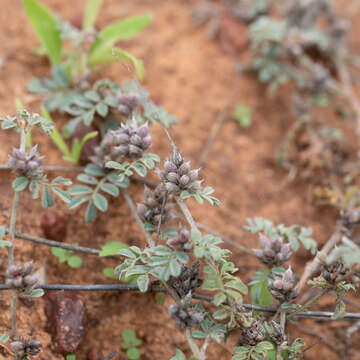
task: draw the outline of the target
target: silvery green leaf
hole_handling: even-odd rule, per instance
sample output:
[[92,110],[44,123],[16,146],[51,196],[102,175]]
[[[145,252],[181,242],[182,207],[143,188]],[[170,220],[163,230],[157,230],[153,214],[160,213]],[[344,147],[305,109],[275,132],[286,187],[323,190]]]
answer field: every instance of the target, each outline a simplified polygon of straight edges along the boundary
[[0,226],[0,239],[3,239],[6,233],[6,228],[4,226]]
[[44,294],[44,290],[39,288],[37,289],[33,289],[30,294],[31,297],[34,298],[42,297]]
[[2,344],[6,344],[9,339],[10,339],[10,335],[6,333],[2,334],[0,336],[0,343]]
[[96,209],[93,203],[90,201],[88,205],[87,210],[85,216],[85,222],[87,223],[96,218],[97,214]]
[[170,271],[172,276],[177,277],[180,275],[181,271],[181,267],[177,261],[178,260],[172,259],[169,264]]
[[68,204],[67,207],[68,210],[71,210],[79,206],[85,202],[89,200],[89,197],[85,196],[81,196],[73,198],[72,199]]
[[136,257],[136,256],[133,251],[132,251],[127,248],[122,248],[117,251],[117,255],[119,255],[123,256],[133,259],[137,258]]
[[13,189],[17,192],[23,191],[26,187],[28,184],[29,180],[28,178],[24,176],[20,176],[15,179],[12,184]]
[[75,196],[84,195],[89,194],[93,192],[93,189],[88,186],[82,185],[76,185],[69,190],[70,195]]
[[141,292],[146,292],[148,288],[149,282],[149,276],[147,275],[142,275],[138,277],[137,281],[137,285],[138,285]]
[[108,183],[102,183],[100,187],[101,190],[115,197],[117,197],[119,195],[119,191],[118,187],[112,184]]
[[62,201],[68,204],[71,202],[71,195],[67,192],[55,187],[53,187],[52,190]]
[[98,182],[98,180],[93,176],[85,174],[79,174],[77,177],[78,180],[84,183],[92,185],[96,185]]
[[184,264],[187,264],[189,261],[189,256],[184,252],[177,251],[176,253],[176,257],[178,261]]
[[106,104],[102,103],[98,103],[96,106],[96,112],[102,117],[106,117],[108,113],[108,106]]
[[85,173],[92,176],[100,177],[105,175],[105,173],[102,168],[95,164],[88,164],[85,168]]
[[72,185],[72,181],[69,179],[64,178],[61,176],[56,177],[54,180],[53,180],[51,184],[54,185],[58,185],[60,184],[65,185],[67,186]]
[[108,206],[108,202],[106,198],[102,195],[98,193],[97,193],[93,195],[93,201],[96,208],[103,212],[104,212],[107,210]]
[[11,247],[12,245],[12,243],[10,241],[0,240],[0,248],[2,248]]
[[147,172],[146,167],[139,162],[135,162],[132,167],[137,173],[139,176],[144,177],[146,176]]
[[50,191],[49,190],[47,185],[45,185],[43,186],[42,197],[42,204],[43,208],[47,208],[53,206],[54,204],[54,200],[52,195]]
[[204,332],[200,330],[193,330],[191,334],[193,338],[200,339],[205,339],[207,336],[208,335]]
[[91,90],[86,92],[85,92],[84,96],[88,99],[94,102],[96,102],[100,101],[100,97],[97,92]]
[[95,114],[95,110],[93,109],[91,110],[90,110],[83,114],[82,117],[83,120],[85,125],[89,126],[92,122]]

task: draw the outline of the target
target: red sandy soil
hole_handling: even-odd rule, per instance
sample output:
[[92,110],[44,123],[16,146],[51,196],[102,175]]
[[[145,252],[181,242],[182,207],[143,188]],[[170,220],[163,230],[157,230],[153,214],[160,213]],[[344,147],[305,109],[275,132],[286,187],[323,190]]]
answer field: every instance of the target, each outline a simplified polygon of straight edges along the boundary
[[[154,0],[105,0],[98,23],[99,28],[122,17],[150,12],[154,15],[152,24],[141,36],[124,45],[126,49],[145,61],[146,73],[144,86],[149,89],[153,99],[179,118],[179,124],[173,127],[171,132],[183,155],[195,165],[218,115],[227,103],[234,86],[238,86],[235,100],[253,108],[253,125],[246,131],[228,116],[212,147],[202,174],[206,184],[214,187],[222,205],[218,208],[189,202],[195,219],[207,225],[250,249],[257,246],[256,238],[243,230],[246,218],[258,216],[268,218],[276,223],[295,224],[313,227],[315,239],[322,245],[333,232],[338,213],[333,208],[317,206],[312,200],[312,185],[301,181],[289,182],[286,172],[273,165],[274,154],[292,120],[284,98],[281,94],[271,100],[254,79],[245,75],[238,77],[234,74],[232,57],[225,53],[218,43],[208,38],[205,27],[193,28],[191,20],[191,7],[194,2],[179,0],[164,1]],[[76,354],[78,359],[86,359],[90,349],[99,349],[104,356],[115,350],[121,350],[121,331],[132,326],[143,341],[141,359],[170,359],[177,345],[190,355],[183,336],[169,319],[166,306],[157,306],[154,294],[144,295],[132,293],[84,293],[89,318],[87,335]],[[20,1],[2,0],[0,16],[0,56],[5,58],[0,70],[0,116],[14,113],[14,98],[20,98],[29,110],[39,112],[40,100],[26,91],[26,84],[31,76],[48,75],[49,63],[32,53],[38,42],[25,15]],[[83,210],[69,213],[62,204],[56,202],[56,208],[68,219],[68,235],[66,241],[98,249],[107,242],[115,240],[138,245],[144,245],[142,236],[120,197],[112,201],[109,211],[87,226],[83,223]],[[116,262],[83,255],[84,265],[80,270],[74,270],[58,262],[48,247],[36,246],[19,239],[15,247],[16,261],[23,262],[33,258],[37,267],[45,266],[48,283],[99,283],[106,282],[101,270],[106,266],[115,266]],[[306,352],[306,359],[343,359],[344,335],[348,322],[319,322],[300,320],[297,325],[289,327],[293,337],[302,336],[310,345],[323,335],[325,341]],[[33,333],[45,346],[37,359],[63,359],[62,355],[53,354],[50,335],[45,331],[46,321],[43,308],[43,300],[38,300],[33,307],[18,306],[19,333],[27,336]],[[33,202],[28,194],[22,194],[16,230],[41,236],[40,216],[43,212],[40,202]],[[8,223],[12,197],[10,186],[12,178],[8,172],[1,172],[0,177],[0,223]],[[43,0],[49,7],[68,20],[81,16],[85,1]],[[261,264],[234,248],[233,259],[243,280],[247,282]],[[46,157],[46,164],[66,165],[50,140],[38,134],[33,137]],[[153,129],[154,146],[151,151],[165,157],[169,155],[170,146],[161,128],[156,125]],[[208,359],[229,359],[237,339],[234,335],[224,346],[210,345]],[[0,163],[7,163],[7,154],[18,141],[15,133],[0,131]],[[105,67],[99,75],[122,83],[130,78],[123,67],[115,63]],[[0,334],[9,328],[9,296],[3,291],[0,295]],[[312,257],[301,249],[293,258],[292,267],[300,276],[306,263]],[[359,334],[352,338],[352,352],[349,359],[360,359]],[[142,201],[143,186],[133,185],[129,191],[135,201]],[[317,309],[333,310],[333,301],[329,298],[321,302]],[[4,274],[6,262],[6,250],[0,250],[2,266],[0,273]],[[353,48],[360,48],[355,34],[352,39]],[[303,328],[313,330],[313,335],[305,334]],[[348,305],[348,311],[357,311],[354,307]],[[246,58],[246,53],[239,56],[239,61]],[[127,359],[123,353],[116,359]],[[353,124],[346,124],[348,132]]]

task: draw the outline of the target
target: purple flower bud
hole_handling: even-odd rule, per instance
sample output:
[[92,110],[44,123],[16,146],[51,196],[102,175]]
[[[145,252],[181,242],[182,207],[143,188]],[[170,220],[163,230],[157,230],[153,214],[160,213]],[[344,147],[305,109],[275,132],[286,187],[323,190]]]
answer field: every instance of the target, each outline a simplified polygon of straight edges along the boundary
[[32,273],[34,269],[34,263],[33,261],[29,261],[24,264],[22,268],[23,272],[24,275],[28,275]]
[[146,206],[142,203],[138,203],[137,206],[137,211],[140,217],[143,218],[144,218],[146,213],[148,210],[147,206]]
[[180,153],[176,150],[174,154],[173,155],[172,159],[174,164],[178,167],[183,163],[183,159]]
[[292,270],[291,271],[291,266],[289,266],[289,267],[285,272],[283,276],[283,280],[286,282],[292,282],[294,280],[294,276]]
[[183,177],[182,175],[179,181],[182,186],[186,186],[190,181],[190,179],[187,175],[183,175]]
[[116,139],[117,143],[122,144],[128,144],[129,140],[130,142],[130,137],[129,135],[125,133],[121,133],[121,134],[116,135]]
[[16,277],[13,281],[13,283],[14,287],[19,288],[23,286],[23,278],[20,276]]
[[38,281],[37,277],[33,275],[29,275],[25,276],[23,280],[25,285],[27,286],[31,286],[35,285]]
[[284,284],[282,280],[280,279],[278,279],[274,281],[273,284],[273,285],[275,288],[280,290],[283,289]]
[[10,346],[11,350],[15,352],[16,353],[24,349],[25,348],[25,344],[23,342],[19,341],[14,341],[10,343]]
[[266,236],[260,233],[259,235],[259,239],[260,245],[264,248],[271,248],[271,240]]
[[167,182],[165,185],[166,190],[170,193],[177,193],[181,190],[180,189],[178,186],[171,182]]
[[130,143],[136,145],[140,147],[142,144],[142,138],[139,136],[135,134],[136,135],[131,136],[130,141]]
[[142,141],[142,147],[145,149],[147,149],[151,147],[152,143],[152,139],[150,135],[149,135],[145,137],[144,137]]
[[197,179],[198,177],[199,169],[194,169],[196,170],[191,170],[188,174],[189,177],[191,181],[193,181]]
[[168,181],[175,183],[179,180],[179,176],[178,174],[174,172],[171,172],[167,174],[166,177]]
[[143,153],[143,150],[139,147],[135,145],[130,144],[129,147],[129,154],[133,159],[133,157],[136,158],[141,157]]
[[176,172],[177,170],[177,169],[176,165],[172,162],[168,160],[164,162],[164,168],[166,172]]
[[180,175],[182,175],[187,174],[190,170],[190,161],[186,162],[184,162],[179,168],[178,170]]
[[141,138],[144,138],[148,136],[149,134],[149,130],[148,125],[147,123],[143,125],[138,128],[137,133]]

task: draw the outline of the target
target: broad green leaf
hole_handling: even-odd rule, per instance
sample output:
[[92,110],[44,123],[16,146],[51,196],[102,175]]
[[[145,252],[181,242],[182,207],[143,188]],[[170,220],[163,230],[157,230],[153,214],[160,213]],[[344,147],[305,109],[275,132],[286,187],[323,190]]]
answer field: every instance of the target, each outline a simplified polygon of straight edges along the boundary
[[29,181],[27,177],[23,176],[19,176],[21,177],[18,177],[13,181],[12,186],[14,190],[14,191],[19,192],[24,190],[28,184]]
[[182,351],[180,349],[176,349],[176,353],[175,356],[174,356],[169,360],[186,360],[186,358]]
[[91,30],[94,26],[95,22],[103,0],[87,0],[87,2],[84,15],[83,24],[83,29],[86,30]]
[[131,343],[132,343],[133,340],[136,339],[136,333],[133,329],[129,328],[123,330],[121,335],[124,342],[128,344]]
[[75,255],[68,257],[68,265],[73,268],[77,268],[81,267],[81,266],[83,262],[82,258],[76,255]]
[[114,269],[109,267],[107,267],[103,269],[103,273],[107,278],[112,279],[116,279],[116,277],[114,273]]
[[192,337],[195,338],[199,339],[203,339],[207,337],[206,333],[200,330],[194,330],[192,333]]
[[98,193],[95,193],[93,197],[94,204],[96,207],[98,209],[103,212],[104,212],[107,210],[108,206],[108,202],[106,198],[102,195]]
[[[54,128],[52,133],[51,136],[50,136],[56,146],[57,146],[64,156],[68,157],[72,157],[69,149],[63,138],[60,133],[54,125]],[[44,106],[42,106],[41,109],[41,113],[44,118],[50,122],[54,124],[53,120],[50,114]]]
[[[112,49],[111,53],[109,51],[109,54],[104,53],[104,61],[100,62],[110,61],[114,59],[121,61],[129,61],[134,65],[136,72],[137,75],[140,80],[143,80],[144,76],[144,66],[143,61],[137,58],[133,55],[122,49],[117,47],[116,47]],[[108,58],[108,60],[105,59]],[[111,54],[111,58],[110,57]]]
[[132,38],[145,28],[151,20],[151,15],[142,15],[128,18],[112,24],[103,29],[99,35],[99,37],[92,46],[90,50],[90,54],[88,60],[88,65],[95,65],[99,63],[104,54],[108,54],[108,52],[118,40],[128,40]]
[[54,64],[59,64],[61,61],[62,41],[60,35],[60,30],[58,27],[58,22],[56,18],[52,15],[50,11],[37,0],[23,0],[25,10],[41,42],[46,49],[49,56],[51,60]]
[[138,349],[134,347],[133,348],[129,348],[126,353],[128,358],[131,360],[136,360],[140,358],[140,353],[139,349]]
[[99,255],[99,256],[103,257],[108,256],[114,256],[118,254],[120,249],[127,249],[130,247],[129,246],[121,242],[116,241],[112,241],[107,243],[103,246]]
[[92,185],[96,185],[98,184],[98,180],[93,176],[92,176],[85,174],[79,174],[76,179],[84,183]]

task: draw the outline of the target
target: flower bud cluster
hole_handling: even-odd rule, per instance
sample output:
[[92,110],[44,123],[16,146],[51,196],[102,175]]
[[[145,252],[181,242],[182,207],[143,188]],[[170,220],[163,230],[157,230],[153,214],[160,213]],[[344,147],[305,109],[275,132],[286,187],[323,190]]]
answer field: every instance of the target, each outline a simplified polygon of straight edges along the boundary
[[181,299],[178,305],[169,305],[168,311],[171,317],[176,323],[176,324],[180,330],[184,330],[186,328],[191,328],[198,327],[204,318],[204,314],[196,311],[191,308],[192,295],[190,291],[185,297]]
[[31,179],[35,179],[41,177],[42,173],[41,166],[45,157],[39,155],[37,145],[36,145],[27,152],[19,149],[14,148],[12,154],[13,155],[9,155],[9,167],[14,170],[20,175],[25,176]]
[[322,271],[322,276],[326,281],[328,283],[332,285],[334,285],[339,282],[344,280],[344,278],[348,272],[348,270],[344,264],[340,261],[336,261],[329,265],[325,265]]
[[19,340],[11,342],[10,345],[11,350],[14,351],[18,358],[22,359],[27,357],[25,356],[33,356],[38,354],[42,345],[41,341],[28,339],[29,340],[24,340],[20,338]]
[[190,232],[186,228],[179,225],[179,228],[177,236],[173,238],[167,240],[167,245],[171,246],[177,249],[181,249],[185,251],[191,251],[193,247],[193,242],[192,244]]
[[171,158],[166,160],[164,164],[164,170],[160,172],[160,177],[164,184],[167,191],[171,194],[178,195],[184,190],[186,190],[193,193],[201,189],[201,180],[198,180],[198,175],[199,169],[191,170],[190,166],[190,162],[185,162],[183,158],[180,153],[176,150],[173,154]]
[[162,185],[158,185],[153,191],[146,186],[144,189],[145,201],[137,204],[137,211],[142,221],[152,224],[155,227],[157,227],[159,223],[161,217],[161,223],[164,224],[172,219],[171,211],[174,204],[166,202],[163,208],[163,204],[165,197],[165,193],[164,189]]
[[266,333],[260,321],[256,320],[248,327],[243,327],[241,331],[241,336],[238,342],[238,345],[247,345],[254,346],[261,342],[265,340],[266,336]]
[[269,338],[278,345],[281,345],[286,339],[285,333],[280,324],[273,320],[272,321],[271,319],[270,324],[272,328],[272,332],[270,333],[269,334]]
[[121,91],[119,91],[116,96],[116,100],[118,105],[118,108],[119,112],[125,115],[130,115],[136,108],[139,104],[139,96],[138,94],[134,92],[124,93]]
[[270,291],[274,298],[275,298],[281,302],[286,302],[290,301],[294,299],[298,296],[298,292],[295,288],[296,284],[296,278],[291,269],[291,267],[289,267],[282,276],[269,283],[268,287]]
[[103,167],[108,161],[114,161],[121,162],[123,158],[134,159],[141,158],[144,152],[150,148],[152,144],[152,140],[147,123],[139,126],[134,121],[132,124],[122,125],[119,129],[108,131],[104,138],[99,146],[95,148],[95,155],[90,159],[95,163]]
[[25,289],[34,286],[38,281],[37,276],[33,275],[34,265],[33,260],[22,265],[13,265],[8,268],[6,275],[6,284],[11,287],[17,289]]
[[283,243],[283,239],[280,237],[275,240],[276,241],[271,241],[268,237],[262,234],[259,234],[259,241],[262,249],[253,249],[256,256],[262,263],[269,267],[281,266],[287,261],[288,261],[291,255],[291,247],[289,243],[285,244]]
[[189,267],[183,266],[180,275],[177,277],[170,276],[168,283],[170,287],[174,289],[180,298],[184,298],[190,293],[192,294],[197,288],[201,286],[203,280],[199,279],[199,273],[200,263],[196,262]]

